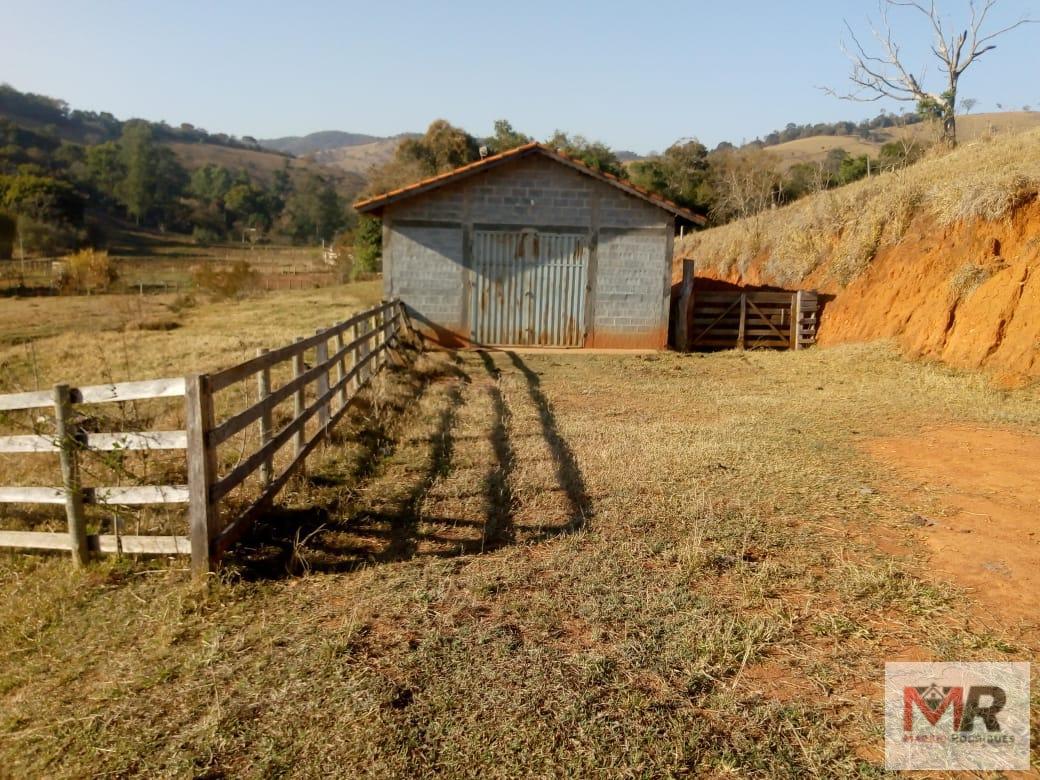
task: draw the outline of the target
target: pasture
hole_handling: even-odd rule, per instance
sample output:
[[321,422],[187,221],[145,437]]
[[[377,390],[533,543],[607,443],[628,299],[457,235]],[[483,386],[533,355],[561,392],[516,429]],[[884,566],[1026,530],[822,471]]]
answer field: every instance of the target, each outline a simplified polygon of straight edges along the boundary
[[[184,561],[107,559],[75,572],[64,557],[0,556],[0,765],[14,775],[379,776],[437,772],[490,778],[522,775],[876,776],[881,755],[880,692],[884,660],[934,658],[1030,660],[1040,647],[1036,610],[1004,610],[1007,594],[934,570],[930,533],[971,521],[955,499],[966,483],[936,479],[943,462],[915,474],[891,453],[897,440],[944,440],[937,432],[961,430],[954,443],[997,434],[1029,444],[1040,431],[1037,390],[997,391],[981,377],[900,359],[892,346],[882,344],[796,352],[628,355],[412,352],[408,364],[382,374],[280,501],[216,577],[193,581]],[[69,377],[83,382],[134,366],[132,379],[216,368],[325,325],[379,298],[374,283],[267,295],[175,312],[157,298],[146,316],[176,319],[169,330],[133,330],[134,313],[99,315],[89,329],[56,328],[35,340],[35,369],[21,343],[1,348],[6,392]],[[32,330],[34,318],[62,322],[60,308],[5,316],[3,327]],[[1012,567],[1007,582],[1029,588],[1028,571]],[[1035,537],[1021,548],[1035,556]]]

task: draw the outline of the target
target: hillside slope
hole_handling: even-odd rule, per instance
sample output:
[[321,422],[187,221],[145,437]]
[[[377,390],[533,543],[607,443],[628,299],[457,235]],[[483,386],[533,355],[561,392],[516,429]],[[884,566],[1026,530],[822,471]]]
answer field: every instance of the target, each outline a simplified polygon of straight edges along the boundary
[[[915,123],[903,129],[894,128],[874,131],[882,140],[865,139],[852,135],[819,135],[765,147],[768,152],[778,157],[785,166],[808,162],[822,162],[832,150],[841,148],[853,156],[868,155],[877,157],[884,143],[899,140],[904,137],[933,143],[938,131],[933,123]],[[971,142],[983,136],[995,134],[1015,133],[1040,127],[1040,111],[1022,111],[973,114],[958,117],[958,134],[961,142]]]
[[984,369],[1005,383],[1016,384],[1040,379],[1040,167],[1040,130],[965,144],[949,155],[932,157],[916,166],[819,194],[779,210],[685,238],[675,256],[695,259],[699,276],[743,284],[817,289],[833,297],[823,312],[819,341],[824,346],[846,341],[893,338],[911,355],[936,358],[958,367]]
[[332,130],[315,132],[302,136],[291,136],[268,139],[260,139],[258,143],[263,147],[277,151],[300,156],[320,151],[348,146],[367,144],[387,139],[382,137],[350,132]]
[[272,182],[275,172],[285,168],[295,180],[310,175],[317,175],[330,180],[343,197],[353,197],[362,190],[365,182],[363,177],[350,171],[323,166],[312,160],[286,157],[274,152],[233,148],[212,144],[169,143],[181,164],[190,171],[208,164],[220,165],[235,170],[244,170],[259,181],[268,185]]

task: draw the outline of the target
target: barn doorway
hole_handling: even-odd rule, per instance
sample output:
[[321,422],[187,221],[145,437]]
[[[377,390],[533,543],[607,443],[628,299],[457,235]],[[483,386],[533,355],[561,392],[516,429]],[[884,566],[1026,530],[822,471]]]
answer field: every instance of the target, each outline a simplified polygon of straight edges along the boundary
[[589,248],[587,234],[542,232],[531,229],[517,231],[475,230],[473,234],[473,281],[470,305],[472,342],[483,345],[580,347],[584,345],[586,294],[588,280]]

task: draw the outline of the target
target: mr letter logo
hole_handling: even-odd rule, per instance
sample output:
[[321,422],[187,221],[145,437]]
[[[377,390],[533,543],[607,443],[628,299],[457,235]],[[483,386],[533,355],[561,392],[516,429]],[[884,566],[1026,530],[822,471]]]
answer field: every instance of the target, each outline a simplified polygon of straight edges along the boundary
[[886,663],[886,768],[891,770],[910,769],[1029,769],[1029,665],[1025,663]]
[[[967,704],[964,700],[964,689],[960,687],[939,687],[934,684],[927,687],[915,687],[909,686],[904,688],[904,732],[912,735],[914,707],[918,709],[930,725],[936,726],[947,709],[952,706],[953,730],[959,732],[973,732],[976,718],[981,718],[989,732],[1000,732],[1001,728],[997,716],[1006,704],[1006,695],[1002,688],[994,686],[973,686],[968,689]],[[987,697],[990,705],[982,707],[979,702]]]

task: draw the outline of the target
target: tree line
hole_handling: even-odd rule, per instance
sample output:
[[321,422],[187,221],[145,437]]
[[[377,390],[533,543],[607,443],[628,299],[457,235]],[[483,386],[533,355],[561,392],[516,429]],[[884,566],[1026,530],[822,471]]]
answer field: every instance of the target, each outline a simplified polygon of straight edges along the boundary
[[118,138],[89,146],[66,141],[45,130],[30,129],[0,118],[0,258],[11,257],[16,250],[25,253],[51,254],[86,245],[102,245],[115,220],[126,220],[138,226],[193,235],[199,242],[275,236],[298,243],[329,241],[349,223],[347,204],[330,182],[316,174],[292,176],[288,161],[265,182],[246,172],[212,164],[188,172],[170,147],[160,142],[152,123],[134,120],[123,122]]
[[[606,172],[708,217],[712,224],[721,224],[790,202],[815,192],[847,184],[875,173],[912,164],[924,153],[924,146],[916,139],[885,143],[876,157],[852,155],[840,148],[833,150],[819,163],[800,163],[788,167],[762,143],[753,143],[740,148],[724,143],[710,151],[702,142],[691,138],[678,140],[665,151],[625,164],[607,144],[558,130],[543,142],[599,171]],[[401,142],[393,158],[370,174],[367,194],[387,192],[417,180],[445,172],[479,159],[481,148],[490,153],[500,153],[534,140],[529,136],[516,130],[508,120],[495,121],[493,135],[478,138],[440,118],[431,124],[424,135]],[[367,270],[377,269],[381,252],[381,232],[378,219],[363,216],[351,236],[359,266]]]

